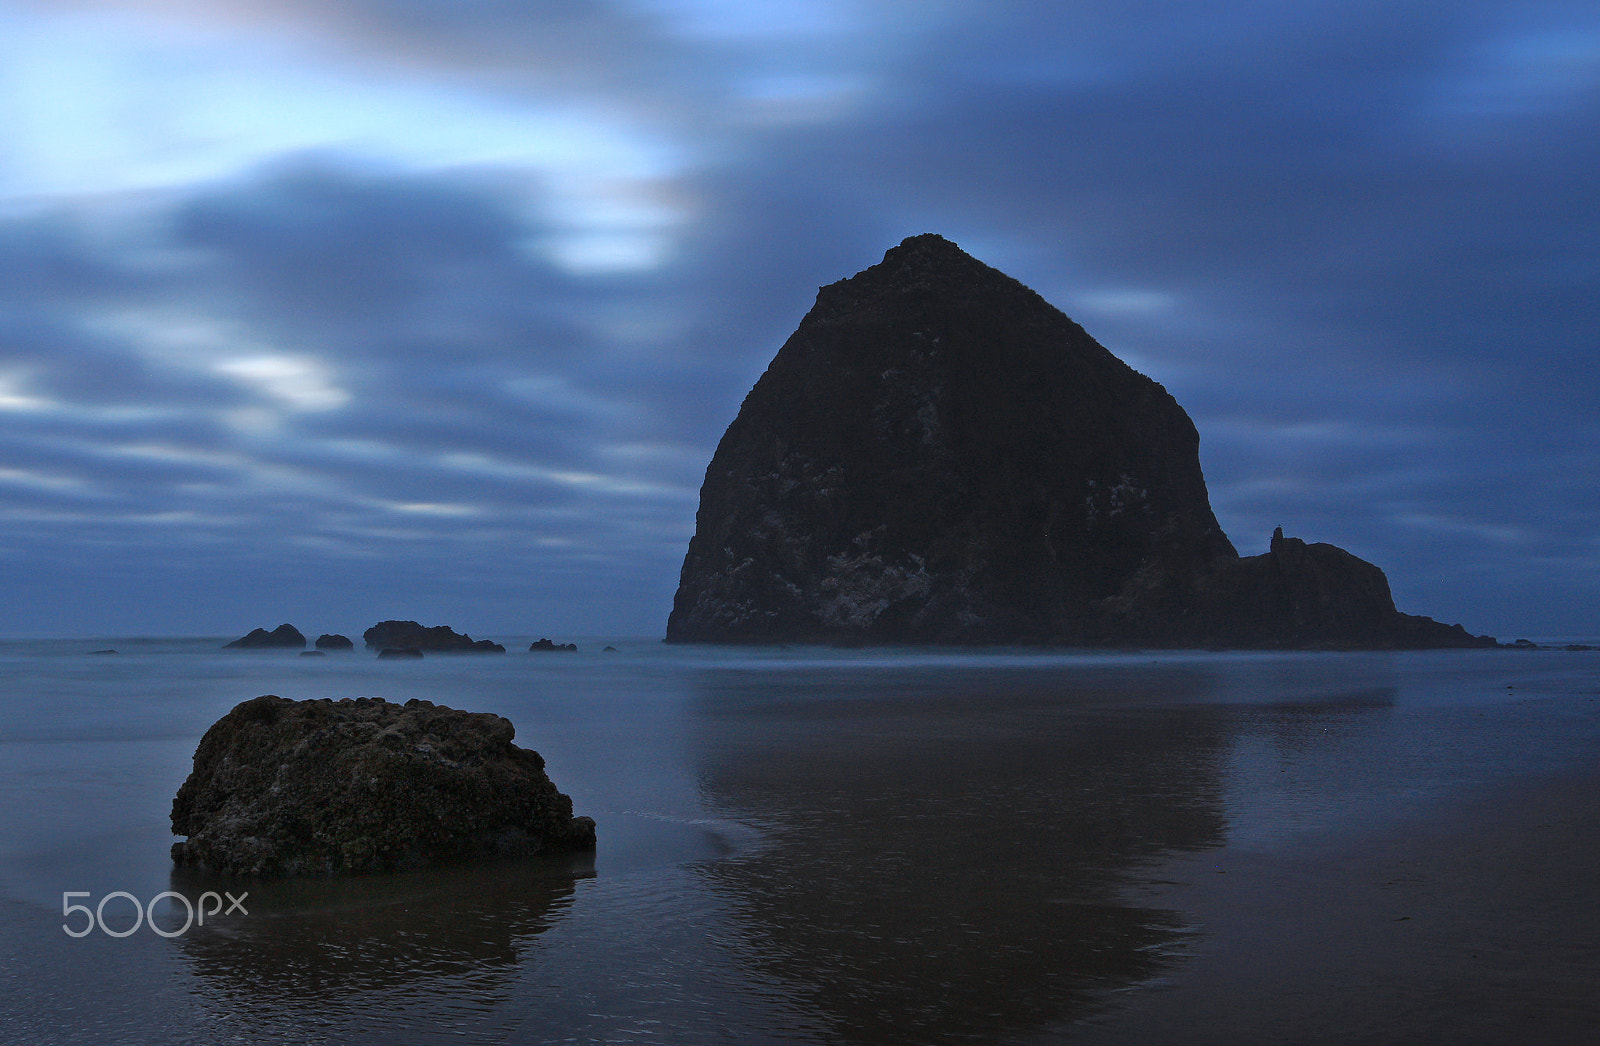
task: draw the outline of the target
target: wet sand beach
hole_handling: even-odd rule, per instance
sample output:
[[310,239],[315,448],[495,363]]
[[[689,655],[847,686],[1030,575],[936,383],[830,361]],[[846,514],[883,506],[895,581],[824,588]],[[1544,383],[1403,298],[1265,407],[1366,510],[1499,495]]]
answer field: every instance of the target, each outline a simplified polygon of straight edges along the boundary
[[[1269,1044],[1572,1044],[1600,1042],[1600,656],[1557,652],[1366,654],[1091,653],[685,649],[624,640],[617,655],[394,661],[222,654],[196,641],[169,641],[114,659],[74,656],[57,645],[14,647],[0,662],[0,1040],[37,1043],[627,1043],[850,1046]],[[601,835],[587,865],[522,863],[329,881],[216,882],[171,868],[168,811],[203,730],[236,702],[258,695],[414,697],[506,715]],[[210,891],[248,892],[247,911],[184,929],[176,902],[159,905],[141,929],[132,906]]]
[[1588,771],[1487,786],[1382,833],[1272,855],[1234,847],[1173,860],[1159,873],[1169,881],[1147,887],[1145,901],[1190,914],[1197,934],[1186,961],[1104,1020],[1084,1024],[1066,1039],[1096,1046],[1162,1043],[1203,1044],[1276,1043],[1306,1046],[1431,1042],[1491,1046],[1518,1043],[1570,1046],[1600,1042],[1600,748]]

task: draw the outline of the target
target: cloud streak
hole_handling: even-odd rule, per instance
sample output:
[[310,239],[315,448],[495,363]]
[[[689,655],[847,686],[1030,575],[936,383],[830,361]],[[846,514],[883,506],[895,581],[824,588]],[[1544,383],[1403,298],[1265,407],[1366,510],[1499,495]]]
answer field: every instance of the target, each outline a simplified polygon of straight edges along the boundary
[[473,631],[659,632],[668,607],[705,463],[742,397],[824,284],[864,268],[905,235],[936,230],[1060,304],[1112,350],[1167,385],[1196,419],[1217,514],[1243,552],[1264,544],[1272,528],[1341,544],[1387,568],[1402,606],[1486,631],[1587,632],[1600,577],[1596,542],[1594,320],[1600,17],[1565,2],[1206,4],[853,3],[742,5],[686,0],[598,4],[268,0],[212,4],[105,2],[0,5],[9,79],[0,156],[0,508],[14,593],[0,632],[157,630],[234,633],[292,612],[356,629],[384,616],[433,617]]

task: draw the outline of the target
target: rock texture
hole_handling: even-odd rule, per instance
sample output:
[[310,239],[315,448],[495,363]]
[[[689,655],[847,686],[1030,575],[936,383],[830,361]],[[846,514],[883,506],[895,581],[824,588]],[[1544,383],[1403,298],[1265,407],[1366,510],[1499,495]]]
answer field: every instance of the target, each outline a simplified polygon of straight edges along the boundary
[[242,637],[224,645],[224,649],[281,648],[303,649],[307,642],[305,636],[291,624],[285,623],[270,632],[259,627]]
[[505,646],[488,640],[474,641],[469,635],[461,634],[444,625],[425,627],[414,621],[400,621],[392,620],[382,622],[366,630],[362,635],[368,649],[413,649],[430,652],[505,653]]
[[815,304],[747,397],[707,468],[694,535],[686,555],[665,638],[675,642],[994,643],[1299,646],[1304,645],[1454,645],[1455,631],[1395,612],[1382,571],[1330,546],[1282,540],[1264,557],[1240,558],[1212,513],[1198,457],[1199,436],[1190,418],[1163,387],[1128,367],[1037,294],[936,235],[922,235],[889,250],[881,264],[820,290]]
[[572,802],[548,779],[541,756],[513,744],[514,726],[501,716],[457,710],[414,699],[401,705],[374,698],[295,701],[269,695],[241,703],[207,730],[195,753],[193,771],[175,796],[171,816],[173,834],[189,837],[172,848],[174,862],[228,874],[297,875],[379,871],[539,853],[594,849],[594,821],[572,815]]

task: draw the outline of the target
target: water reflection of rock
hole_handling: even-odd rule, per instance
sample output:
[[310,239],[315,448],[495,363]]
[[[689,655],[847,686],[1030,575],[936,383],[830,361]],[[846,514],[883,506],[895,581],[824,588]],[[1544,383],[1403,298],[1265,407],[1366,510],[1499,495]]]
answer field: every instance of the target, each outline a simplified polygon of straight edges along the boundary
[[593,856],[570,858],[534,858],[466,867],[353,877],[266,881],[218,878],[183,869],[174,872],[171,889],[196,902],[206,890],[242,895],[248,914],[217,916],[175,938],[185,959],[210,993],[223,995],[230,1006],[275,1016],[301,1014],[324,1026],[336,1025],[342,1017],[357,1017],[368,1027],[387,1012],[398,1023],[407,1003],[427,999],[431,1019],[448,1010],[439,997],[458,990],[473,1009],[490,1007],[527,963],[537,938],[570,905],[578,878],[593,876]]
[[822,1023],[825,1038],[859,1042],[990,1042],[1091,1016],[1116,990],[1160,975],[1189,936],[1180,916],[1128,902],[1134,872],[1165,855],[1220,845],[1225,827],[1221,793],[1228,750],[1227,728],[1213,710],[1167,705],[1203,696],[1205,674],[1183,671],[1104,675],[984,671],[890,675],[812,672],[806,675],[709,676],[700,699],[703,787],[712,807],[769,828],[771,844],[702,869],[715,888],[733,898],[745,936],[733,946],[787,987]]

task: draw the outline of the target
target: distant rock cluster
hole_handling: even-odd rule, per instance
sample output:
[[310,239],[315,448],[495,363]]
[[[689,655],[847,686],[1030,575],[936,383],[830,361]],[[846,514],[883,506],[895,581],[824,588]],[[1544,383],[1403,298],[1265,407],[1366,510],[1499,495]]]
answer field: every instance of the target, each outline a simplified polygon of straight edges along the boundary
[[748,395],[708,466],[665,638],[670,642],[1011,643],[1185,647],[1444,647],[1493,645],[1493,639],[1396,611],[1382,570],[1334,546],[1275,536],[1266,555],[1240,558],[1209,505],[1193,422],[1165,389],[1119,360],[1036,293],[935,235],[922,235],[889,250],[880,264],[826,287]]
[[226,874],[279,876],[374,872],[515,856],[593,850],[597,840],[593,819],[573,816],[571,800],[549,780],[540,754],[514,745],[515,727],[501,716],[462,711],[414,699],[402,705],[375,698],[293,701],[269,694],[237,705],[204,734],[194,755],[193,770],[175,795],[171,815],[173,834],[188,837],[172,846],[173,861]]
[[[422,658],[425,652],[448,653],[506,653],[504,645],[488,640],[475,640],[444,625],[424,626],[413,620],[386,620],[363,632],[363,640],[367,649],[377,651],[377,657],[388,659]],[[323,633],[316,641],[314,650],[304,650],[307,644],[305,636],[291,624],[285,623],[270,632],[259,627],[242,637],[224,645],[224,649],[300,649],[304,655],[353,650],[355,645],[347,636]],[[556,651],[577,652],[577,645],[570,643],[558,644],[544,637],[529,646],[531,651]]]

